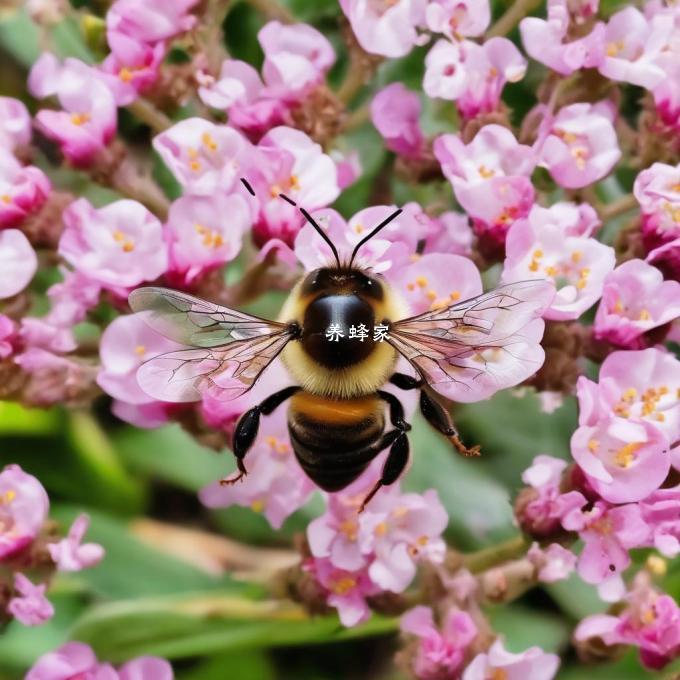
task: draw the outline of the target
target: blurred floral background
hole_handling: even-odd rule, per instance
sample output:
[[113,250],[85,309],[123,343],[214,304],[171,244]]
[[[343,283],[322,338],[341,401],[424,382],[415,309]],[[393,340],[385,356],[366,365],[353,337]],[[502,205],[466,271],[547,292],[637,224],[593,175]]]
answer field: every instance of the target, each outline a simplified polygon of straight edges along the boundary
[[[0,470],[0,679],[255,680],[383,679],[546,680],[677,678],[680,671],[680,463],[680,347],[680,10],[675,3],[580,0],[461,2],[454,0],[0,0]],[[480,458],[463,458],[420,417],[413,394],[399,391],[411,422],[412,465],[401,481],[380,494],[360,517],[355,509],[380,470],[380,460],[350,489],[331,496],[318,492],[297,466],[288,441],[284,407],[266,419],[248,459],[250,476],[238,487],[219,486],[234,467],[230,441],[239,415],[290,381],[280,364],[272,365],[253,391],[231,403],[208,396],[190,405],[159,401],[143,391],[134,377],[142,361],[175,347],[130,313],[126,295],[140,285],[159,283],[267,318],[275,318],[294,281],[329,255],[295,209],[277,197],[283,191],[314,214],[345,249],[398,205],[404,213],[367,249],[366,256],[418,313],[447,306],[503,282],[549,277],[558,291],[545,315],[544,365],[535,375],[511,373],[504,383],[467,395],[444,391],[464,443],[482,448]],[[256,196],[246,193],[238,177],[247,176]]]

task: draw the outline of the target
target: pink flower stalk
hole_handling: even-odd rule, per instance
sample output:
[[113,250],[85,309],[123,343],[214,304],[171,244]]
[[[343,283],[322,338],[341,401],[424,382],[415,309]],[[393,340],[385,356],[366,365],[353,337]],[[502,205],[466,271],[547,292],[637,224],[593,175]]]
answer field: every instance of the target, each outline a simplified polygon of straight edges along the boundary
[[541,582],[548,583],[554,583],[568,578],[575,569],[577,561],[577,556],[570,550],[557,543],[552,543],[545,549],[540,548],[538,544],[534,543],[527,553],[527,557],[534,564],[538,571],[538,578]]
[[462,676],[462,680],[486,680],[490,679],[509,680],[554,680],[561,661],[557,655],[544,652],[540,647],[532,647],[518,654],[511,653],[505,649],[502,640],[496,639],[487,652],[477,655],[465,670]]
[[305,133],[285,126],[271,129],[259,143],[257,149],[261,155],[258,167],[254,169],[249,178],[260,202],[259,216],[253,228],[253,237],[260,246],[272,238],[279,239],[290,246],[305,221],[296,208],[279,197],[281,192],[311,212],[333,202],[340,193],[337,177],[337,169],[332,158],[323,152],[321,146],[312,141]]
[[45,596],[46,584],[36,585],[21,573],[14,573],[14,587],[17,594],[8,603],[7,612],[25,626],[40,626],[53,617],[55,609]]
[[508,282],[538,278],[549,278],[555,282],[556,294],[551,306],[544,313],[544,318],[558,320],[577,319],[601,297],[605,279],[615,266],[615,254],[613,249],[588,236],[578,234],[590,231],[597,222],[590,208],[578,210],[573,204],[558,203],[549,208],[534,206],[526,219],[516,221],[509,229],[506,242],[506,258],[503,265],[502,282]]
[[419,120],[421,109],[420,99],[416,93],[407,89],[403,84],[398,82],[387,86],[375,95],[371,103],[371,116],[373,124],[382,136],[388,149],[406,158],[415,159],[422,157],[425,147],[425,139],[421,129]]
[[49,180],[42,171],[33,166],[23,166],[14,158],[12,154],[0,148],[0,229],[20,226],[29,215],[36,212],[41,208],[50,192],[51,185]]
[[98,661],[93,651],[88,645],[78,642],[68,642],[57,649],[40,657],[28,672],[24,680],[173,680],[174,675],[171,666],[166,660],[156,657],[140,657],[126,663],[117,671],[109,663],[102,663]]
[[441,33],[451,40],[459,40],[463,37],[477,37],[484,33],[489,24],[491,16],[490,5],[487,0],[476,1],[464,0],[431,0],[425,9],[425,19],[428,29],[435,33]]
[[171,206],[168,217],[167,226],[169,245],[169,277],[183,285],[189,285],[202,275],[234,259],[240,251],[243,237],[251,226],[251,212],[247,200],[242,195],[217,193],[212,196],[185,196],[178,199]]
[[8,465],[0,473],[0,562],[14,555],[32,543],[41,529],[47,517],[49,506],[49,500],[44,488],[35,477],[26,473],[17,465]]
[[622,348],[637,349],[653,344],[655,340],[648,333],[680,316],[680,284],[676,281],[665,281],[662,273],[655,267],[639,259],[634,259],[623,263],[605,277],[602,295],[602,300],[597,312],[594,324],[594,335]]
[[228,192],[232,190],[240,177],[248,175],[253,153],[252,147],[244,137],[236,130],[227,126],[214,124],[201,118],[190,118],[177,123],[154,138],[153,143],[154,147],[186,193],[198,195],[212,195],[217,191]]
[[628,596],[626,608],[616,616],[598,614],[586,618],[577,626],[574,636],[577,641],[599,638],[607,645],[616,645],[623,644],[639,647],[641,663],[649,669],[658,671],[680,655],[680,608],[671,596],[662,593],[638,581]]
[[0,360],[10,357],[15,350],[15,345],[17,337],[15,324],[10,318],[0,313]]
[[633,503],[613,507],[602,501],[597,501],[588,511],[581,508],[586,504],[586,500],[582,495],[580,505],[563,516],[562,524],[565,529],[577,532],[584,545],[577,566],[578,575],[586,582],[592,584],[602,584],[615,578],[620,578],[620,574],[630,565],[631,560],[628,550],[645,545],[649,534],[649,528],[643,519],[639,505]]
[[206,506],[212,508],[228,507],[234,505],[248,507],[264,516],[273,528],[279,529],[287,517],[300,508],[308,501],[315,487],[302,471],[295,458],[289,439],[285,408],[279,408],[274,414],[262,418],[258,435],[254,445],[248,453],[247,461],[248,475],[238,484],[224,486],[217,481],[200,490],[199,497]]
[[110,34],[114,32],[122,34],[140,43],[154,43],[168,39],[192,29],[196,21],[196,17],[188,13],[197,4],[198,0],[175,0],[169,3],[162,0],[151,0],[140,3],[136,0],[116,0],[109,9],[106,16],[107,32]]
[[0,147],[10,152],[19,146],[24,146],[30,143],[31,137],[31,117],[25,105],[20,100],[9,97],[0,97]]
[[575,39],[570,39],[569,33],[570,25],[573,20],[567,0],[548,0],[548,20],[528,16],[520,22],[520,30],[523,44],[528,55],[562,75],[569,75],[580,69],[597,67],[601,62],[604,52],[604,42],[605,26],[599,22],[588,35]]
[[680,553],[680,517],[678,511],[680,504],[680,485],[675,487],[658,489],[640,502],[643,519],[650,528],[649,546],[655,548],[664,556],[673,559]]
[[105,81],[112,93],[118,106],[127,106],[152,85],[158,77],[160,66],[165,55],[165,46],[160,42],[152,46],[134,39],[120,32],[114,31],[108,33],[107,37],[111,52],[101,65],[100,69]]
[[103,559],[105,552],[101,545],[94,543],[81,544],[90,522],[89,517],[85,514],[80,514],[74,521],[66,537],[57,543],[48,544],[47,548],[59,571],[75,572],[96,566]]
[[655,62],[667,45],[673,30],[673,23],[662,16],[649,20],[635,7],[629,6],[619,11],[610,18],[606,26],[604,39],[605,43],[605,53],[598,68],[602,75],[612,80],[628,82],[652,90],[661,83],[665,76],[664,69]]
[[157,218],[141,204],[131,200],[120,200],[98,209],[93,207],[86,199],[77,199],[64,210],[62,217],[65,227],[59,242],[58,252],[76,270],[106,288],[115,292],[137,285],[144,281],[153,281],[166,271],[168,264],[167,250],[164,242],[161,225]]
[[438,680],[439,678],[458,677],[468,656],[468,648],[477,636],[478,629],[470,615],[464,611],[449,610],[440,628],[435,624],[432,609],[425,606],[416,606],[401,617],[400,628],[403,633],[414,636],[419,639],[417,650],[411,668],[415,676],[420,680]]
[[485,125],[467,146],[457,135],[445,134],[434,140],[434,151],[445,175],[452,185],[457,200],[474,221],[476,231],[491,238],[494,243],[503,245],[508,228],[512,223],[528,214],[534,199],[534,191],[529,177],[535,166],[534,152],[530,147],[519,144],[512,133],[508,129],[498,125]]
[[674,167],[661,163],[655,163],[639,173],[634,183],[634,194],[641,207],[642,215],[642,233],[644,245],[648,252],[663,245],[680,238],[680,165]]
[[113,95],[96,70],[76,59],[69,58],[61,65],[52,53],[44,53],[31,69],[28,83],[29,91],[35,96],[41,98],[56,95],[62,108],[59,112],[45,109],[38,112],[35,121],[38,129],[59,145],[63,154],[70,163],[78,167],[87,167],[114,137],[117,125],[117,109]]
[[0,230],[0,299],[12,297],[20,292],[29,284],[37,270],[38,263],[36,254],[25,235],[17,229]]
[[584,187],[606,177],[621,157],[621,153],[613,123],[613,113],[607,101],[598,104],[576,103],[562,108],[553,119],[549,119],[549,131],[547,137],[538,143],[539,164],[547,168],[556,183],[565,188],[571,189]]
[[374,2],[367,0],[340,0],[340,5],[349,22],[360,45],[367,52],[393,58],[407,55],[415,45],[422,42],[417,29],[424,24],[426,0],[381,0]]

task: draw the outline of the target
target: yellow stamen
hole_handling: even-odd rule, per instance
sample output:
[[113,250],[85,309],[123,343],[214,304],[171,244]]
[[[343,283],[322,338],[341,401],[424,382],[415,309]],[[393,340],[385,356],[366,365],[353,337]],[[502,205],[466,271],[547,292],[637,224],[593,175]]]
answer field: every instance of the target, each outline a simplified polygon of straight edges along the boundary
[[218,146],[214,139],[209,133],[206,132],[201,135],[201,141],[203,145],[213,152],[217,150]]
[[265,505],[264,501],[261,499],[256,499],[251,502],[250,506],[253,511],[257,513],[260,513],[264,511]]
[[415,282],[419,287],[423,288],[427,287],[428,283],[428,280],[424,277],[421,276],[416,278]]
[[135,347],[135,353],[139,355],[139,356],[143,356],[145,354],[146,350],[145,346],[140,344]]
[[356,586],[356,580],[349,576],[344,576],[336,581],[332,587],[332,591],[336,594],[341,595],[345,595]]
[[1,199],[3,203],[7,204],[11,203],[11,196],[7,194],[2,194],[4,195],[0,196],[0,201]]
[[90,121],[91,117],[88,113],[73,113],[70,118],[71,123],[77,126],[80,126]]
[[629,467],[634,463],[636,453],[642,445],[642,442],[633,442],[625,445],[615,454],[615,461],[618,466],[624,468],[624,469]]
[[579,251],[573,251],[571,255],[571,259],[573,263],[578,263],[582,258],[582,253]]

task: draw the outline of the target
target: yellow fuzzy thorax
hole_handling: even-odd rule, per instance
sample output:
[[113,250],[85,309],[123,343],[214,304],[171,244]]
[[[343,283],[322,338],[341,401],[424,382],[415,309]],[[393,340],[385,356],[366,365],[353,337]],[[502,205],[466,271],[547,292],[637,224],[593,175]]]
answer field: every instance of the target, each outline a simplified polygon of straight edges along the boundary
[[[322,396],[338,399],[346,399],[374,393],[384,385],[393,372],[398,356],[396,350],[387,342],[375,343],[374,349],[368,357],[359,363],[343,369],[328,369],[309,357],[299,341],[290,341],[284,349],[281,355],[282,360],[295,382],[301,386],[303,390]],[[391,288],[384,280],[384,300],[374,305],[376,320],[386,319],[392,322],[406,317],[408,313],[406,304]],[[305,310],[309,301],[301,298],[300,293],[301,281],[292,290],[279,315],[279,321],[286,323],[295,321],[302,326]]]

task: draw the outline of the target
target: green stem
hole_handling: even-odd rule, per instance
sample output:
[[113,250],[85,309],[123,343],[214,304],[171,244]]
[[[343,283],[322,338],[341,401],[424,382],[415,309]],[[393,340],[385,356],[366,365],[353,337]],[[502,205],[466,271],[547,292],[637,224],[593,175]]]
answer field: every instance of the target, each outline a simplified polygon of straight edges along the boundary
[[607,221],[627,212],[639,207],[637,200],[633,194],[628,194],[609,204],[603,206],[600,212],[601,217],[603,221]]
[[247,0],[249,4],[265,17],[269,20],[278,20],[284,23],[293,23],[296,19],[290,11],[276,0]]
[[151,102],[144,98],[139,98],[127,106],[130,112],[141,121],[145,123],[156,133],[160,133],[168,129],[173,125],[173,121],[161,111]]
[[486,39],[493,37],[504,36],[511,32],[520,21],[531,12],[534,8],[540,4],[540,0],[519,0],[512,3],[508,9],[493,25],[486,33]]
[[530,542],[524,535],[519,535],[502,543],[469,554],[463,555],[463,566],[473,573],[479,573],[513,559],[523,556],[530,546]]

